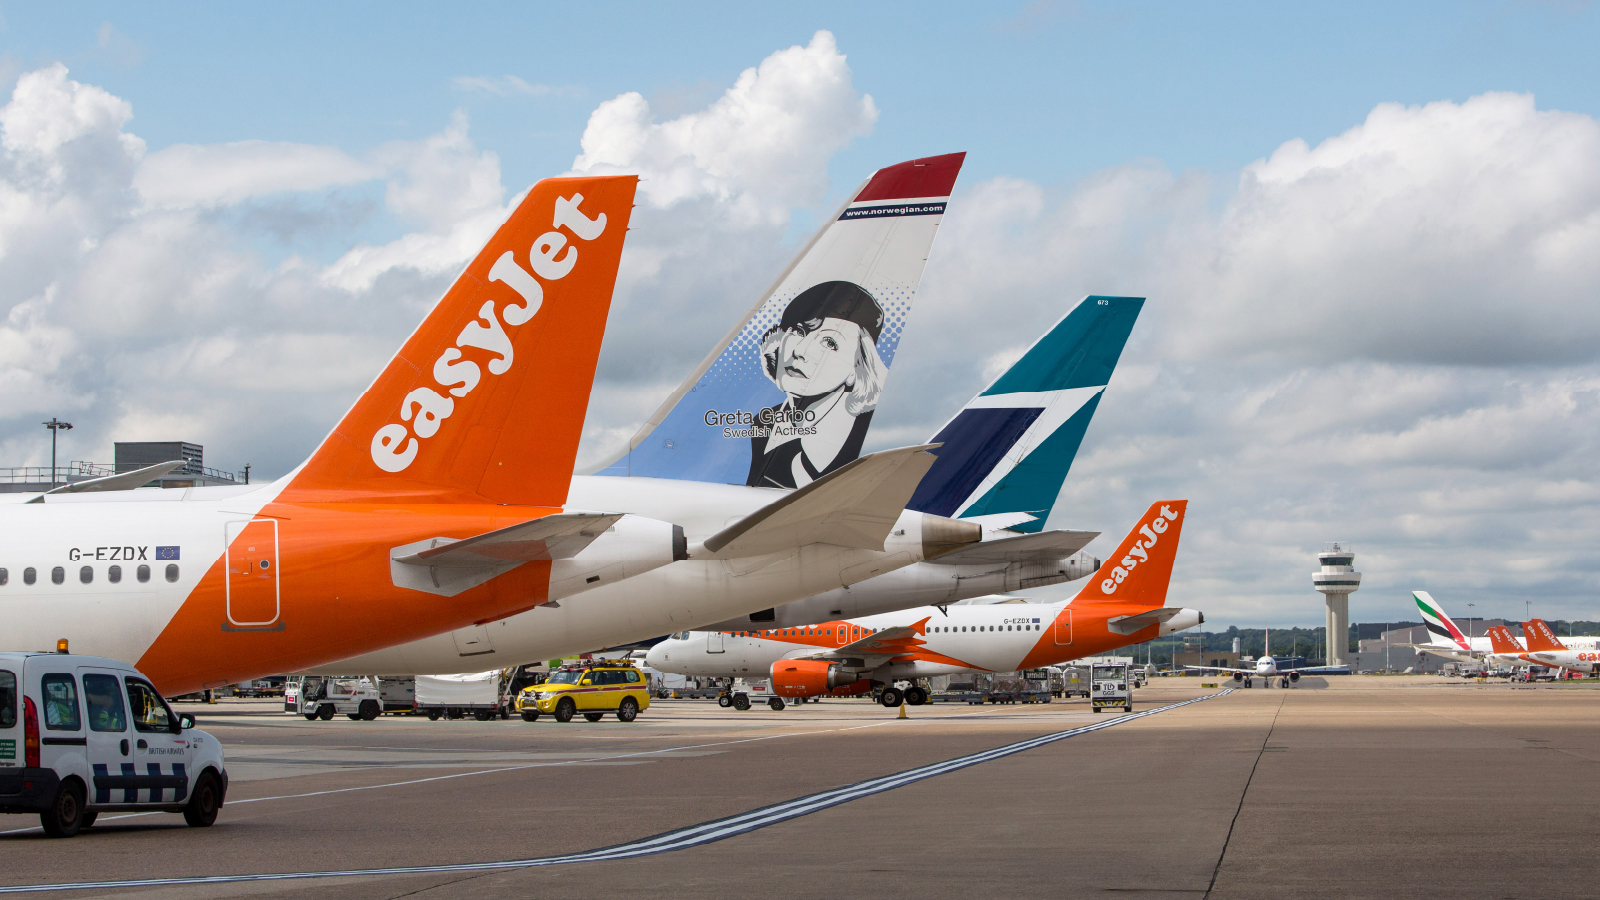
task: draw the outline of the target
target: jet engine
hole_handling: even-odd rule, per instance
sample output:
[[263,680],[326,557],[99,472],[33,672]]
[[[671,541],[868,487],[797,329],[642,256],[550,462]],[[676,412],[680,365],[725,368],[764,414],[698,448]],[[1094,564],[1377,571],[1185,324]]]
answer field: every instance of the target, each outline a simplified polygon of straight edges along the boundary
[[[852,673],[848,673],[838,663],[819,660],[779,660],[771,665],[770,673],[774,694],[783,697],[808,697],[828,694],[840,688],[850,688],[865,680]],[[866,689],[870,689],[869,681]]]
[[1289,678],[1291,682],[1299,682],[1302,673],[1297,672],[1289,672]]

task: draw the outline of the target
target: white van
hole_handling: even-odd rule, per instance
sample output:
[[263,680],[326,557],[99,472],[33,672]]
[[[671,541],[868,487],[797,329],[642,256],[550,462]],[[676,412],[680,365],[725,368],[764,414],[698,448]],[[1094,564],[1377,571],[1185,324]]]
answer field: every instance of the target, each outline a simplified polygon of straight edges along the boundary
[[105,811],[180,811],[190,826],[210,827],[224,801],[228,781],[220,741],[195,727],[192,715],[176,716],[147,679],[127,664],[105,658],[56,653],[0,652],[0,813],[38,813],[47,835],[71,837]]

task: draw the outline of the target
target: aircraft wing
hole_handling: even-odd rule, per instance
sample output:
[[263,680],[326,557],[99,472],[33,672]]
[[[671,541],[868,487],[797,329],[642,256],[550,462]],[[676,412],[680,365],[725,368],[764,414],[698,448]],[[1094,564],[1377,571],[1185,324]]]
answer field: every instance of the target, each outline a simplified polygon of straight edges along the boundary
[[722,559],[755,556],[816,543],[880,551],[921,480],[937,458],[925,451],[941,445],[931,444],[884,451],[859,458],[748,515],[705,540],[704,546],[714,557]]
[[914,652],[923,645],[922,636],[929,618],[925,618],[910,625],[886,628],[845,645],[811,654],[799,658],[831,660],[902,656]]
[[187,461],[177,460],[162,463],[127,472],[72,482],[42,493],[26,502],[31,503],[43,503],[46,496],[59,494],[132,490],[169,473],[185,465]]
[[1219,672],[1240,673],[1253,676],[1260,674],[1257,670],[1251,669],[1209,666],[1194,666],[1186,665],[1183,669],[1211,672]]
[[1467,662],[1474,662],[1481,661],[1481,658],[1467,651],[1434,644],[1415,644],[1399,643],[1391,646],[1412,648],[1453,660]]
[[1036,533],[983,541],[950,552],[929,561],[938,564],[969,564],[983,562],[1048,562],[1062,559],[1076,553],[1098,536],[1100,532],[1054,530]]
[[503,563],[572,558],[625,515],[621,513],[586,512],[570,512],[551,515],[464,539],[434,538],[434,546],[394,559],[397,563],[416,566],[456,568],[475,568]]

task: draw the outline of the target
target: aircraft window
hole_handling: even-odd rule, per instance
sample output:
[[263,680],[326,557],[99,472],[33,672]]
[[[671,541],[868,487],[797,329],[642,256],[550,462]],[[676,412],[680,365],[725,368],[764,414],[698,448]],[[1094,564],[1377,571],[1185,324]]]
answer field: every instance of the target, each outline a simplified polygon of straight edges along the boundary
[[149,733],[173,732],[172,724],[174,720],[164,702],[151,686],[141,681],[128,677],[126,681],[135,729],[140,732]]
[[17,718],[17,691],[15,674],[9,671],[0,670],[0,729],[7,729],[15,726]]
[[82,566],[79,574],[81,583],[88,584],[93,581],[93,568],[90,566]]
[[58,566],[52,568],[51,575],[52,584],[60,585],[64,583],[65,579],[65,571],[63,567]]
[[46,726],[50,730],[78,731],[81,727],[76,692],[76,682],[71,674],[49,674],[42,677],[41,691],[44,701]]
[[147,583],[150,579],[150,568],[146,565],[139,565],[136,570],[136,578],[139,583]]
[[121,691],[115,676],[103,674],[85,674],[83,678],[84,692],[87,705],[90,728],[97,732],[124,732],[127,728],[126,714]]
[[112,565],[108,567],[107,575],[108,581],[114,584],[120,583],[122,572],[120,566]]
[[23,577],[24,583],[27,585],[33,585],[36,581],[37,577],[36,570],[31,567],[24,568]]
[[168,564],[165,569],[165,578],[170,583],[176,583],[179,579],[179,566],[176,564]]
[[0,568],[0,586],[3,586],[7,584],[9,579],[9,575],[8,570],[4,568]]
[[[0,584],[4,584],[4,576],[3,574],[4,570],[0,568]],[[833,631],[831,628],[825,630],[827,636],[831,636]]]

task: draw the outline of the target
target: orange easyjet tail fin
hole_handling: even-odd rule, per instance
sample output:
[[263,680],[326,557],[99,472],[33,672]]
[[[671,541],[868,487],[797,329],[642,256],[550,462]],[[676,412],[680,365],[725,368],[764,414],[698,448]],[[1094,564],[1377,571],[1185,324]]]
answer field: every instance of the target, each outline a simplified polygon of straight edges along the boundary
[[1553,631],[1544,620],[1536,618],[1528,622],[1523,622],[1524,636],[1529,652],[1538,652],[1561,651],[1567,649],[1557,638]]
[[291,482],[290,492],[366,491],[523,505],[561,506],[566,499],[637,182],[634,176],[548,179],[537,183]]
[[1162,501],[1152,505],[1113,554],[1109,556],[1074,600],[1074,605],[1107,601],[1139,603],[1152,608],[1165,607],[1165,599],[1188,501]]
[[1490,639],[1492,652],[1503,655],[1518,654],[1524,652],[1522,647],[1517,644],[1509,629],[1504,626],[1493,626],[1488,629],[1487,633]]

